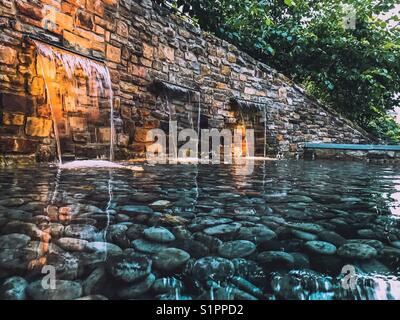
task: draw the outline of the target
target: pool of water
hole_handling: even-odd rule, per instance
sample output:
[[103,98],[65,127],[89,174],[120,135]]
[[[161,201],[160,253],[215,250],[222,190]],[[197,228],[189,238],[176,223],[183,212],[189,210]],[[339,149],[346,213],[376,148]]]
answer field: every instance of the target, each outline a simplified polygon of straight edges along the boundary
[[32,168],[0,169],[0,298],[5,299],[241,299],[400,299],[399,265],[400,251],[400,174],[398,168],[345,162],[293,161],[257,161],[252,176],[238,175],[233,165],[171,165],[157,166],[143,165],[143,173],[119,169],[100,169],[60,170],[54,166],[43,165]]

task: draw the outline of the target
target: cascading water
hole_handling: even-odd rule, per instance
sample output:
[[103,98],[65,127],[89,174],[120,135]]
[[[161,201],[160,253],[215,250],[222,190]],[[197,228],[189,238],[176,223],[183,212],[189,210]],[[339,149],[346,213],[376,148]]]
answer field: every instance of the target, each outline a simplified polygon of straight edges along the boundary
[[[61,138],[71,134],[70,129],[70,123],[64,119],[66,113],[64,104],[67,98],[62,96],[62,89],[67,96],[72,106],[70,110],[73,114],[80,110],[87,117],[84,119],[94,127],[98,122],[100,112],[99,107],[99,96],[108,97],[110,108],[110,139],[109,160],[113,162],[114,158],[115,130],[114,125],[113,95],[112,84],[110,73],[107,67],[100,63],[76,54],[70,53],[61,49],[55,48],[39,41],[33,40],[37,49],[38,57],[38,65],[44,79],[46,92],[52,115],[59,162],[62,163],[63,152],[62,147]],[[93,104],[89,108],[78,100],[78,98],[82,99],[82,88],[78,88],[76,76],[76,72],[81,72],[85,81],[83,85],[90,89],[85,95],[86,100]],[[90,143],[99,144],[98,137],[97,128],[94,128],[94,142],[91,137]],[[60,79],[65,80],[64,87],[59,83]],[[63,130],[62,134],[59,130],[60,126]],[[73,94],[72,98],[69,96]]]
[[264,150],[263,155],[265,159],[267,155],[267,111],[265,105],[263,110],[264,112]]
[[[176,133],[174,127],[175,127],[173,121],[173,116],[175,113],[175,111],[169,100],[169,98],[167,94],[165,92],[165,98],[167,109],[167,111],[169,115],[169,133],[170,137],[172,135],[174,136]],[[172,146],[172,150],[170,150],[169,151],[169,157],[172,159],[177,159],[178,156],[177,151],[177,146],[175,143],[175,139],[172,137],[173,138],[169,140],[173,143],[169,145],[169,148],[171,149]]]
[[201,126],[201,92],[198,92],[198,103],[197,126],[197,130],[198,142],[198,146],[197,150],[199,150],[200,146],[199,147],[200,142]]

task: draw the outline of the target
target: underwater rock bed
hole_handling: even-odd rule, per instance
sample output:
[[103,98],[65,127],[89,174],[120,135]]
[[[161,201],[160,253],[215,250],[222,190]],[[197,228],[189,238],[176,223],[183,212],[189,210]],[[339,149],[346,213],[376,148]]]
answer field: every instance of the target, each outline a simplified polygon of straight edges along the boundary
[[[232,166],[215,166],[211,177],[208,166],[145,166],[145,172],[129,172],[116,168],[105,170],[60,170],[44,167],[0,171],[0,299],[238,299],[399,299],[398,261],[400,257],[399,200],[399,176],[395,168],[330,162],[279,161],[256,162],[254,175],[245,177],[236,175]],[[56,272],[56,288],[50,292],[41,286],[43,266],[53,266]],[[346,266],[353,266],[358,278],[354,290],[346,290],[343,286],[346,274],[341,271]]]

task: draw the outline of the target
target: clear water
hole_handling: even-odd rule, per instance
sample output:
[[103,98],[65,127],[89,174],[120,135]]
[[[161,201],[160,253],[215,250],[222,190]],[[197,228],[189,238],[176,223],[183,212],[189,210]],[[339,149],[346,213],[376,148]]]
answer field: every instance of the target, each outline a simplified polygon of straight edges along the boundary
[[[56,280],[66,280],[67,291],[55,288],[46,298],[55,297],[69,299],[86,296],[116,299],[400,299],[399,267],[400,245],[400,176],[398,168],[344,162],[268,161],[257,161],[252,176],[238,176],[232,166],[184,165],[144,166],[143,173],[116,168],[65,170],[45,165],[32,168],[0,169],[0,283],[18,275],[27,281],[17,286],[26,294],[18,296],[27,299],[43,297],[43,290],[34,285],[44,277],[43,266],[55,266]],[[353,239],[364,239],[362,243],[374,248],[373,255],[361,260],[356,246],[352,256],[342,254],[339,247]],[[256,247],[240,253],[221,249],[222,244],[239,239],[251,241]],[[328,254],[311,250],[307,244],[309,240],[337,242],[335,252]],[[355,284],[350,290],[343,287],[343,266],[354,267],[357,275]],[[165,248],[178,248],[186,252],[185,258],[170,269],[173,254],[159,255]],[[145,230],[153,226],[166,228],[173,236],[154,241]],[[262,252],[287,252],[290,256],[265,262]],[[112,268],[119,256],[129,261],[118,268],[129,280],[118,277]],[[141,276],[134,279],[129,278],[139,270],[144,260],[153,262]],[[207,229],[227,222],[232,228],[220,233]],[[214,257],[215,261],[204,268],[204,256]],[[220,255],[227,256],[224,268],[218,263]],[[62,238],[80,238],[84,240],[71,245],[70,240]],[[5,285],[1,285],[0,294],[4,296]],[[267,233],[256,233],[262,228]]]

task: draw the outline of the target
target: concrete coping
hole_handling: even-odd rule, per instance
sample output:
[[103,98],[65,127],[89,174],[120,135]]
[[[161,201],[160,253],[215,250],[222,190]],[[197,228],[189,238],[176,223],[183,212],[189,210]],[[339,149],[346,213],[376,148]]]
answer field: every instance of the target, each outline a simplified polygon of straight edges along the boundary
[[400,145],[379,145],[369,144],[371,145],[365,144],[336,144],[316,143],[305,143],[304,148],[307,149],[331,149],[348,150],[352,150],[375,151],[400,151]]

